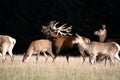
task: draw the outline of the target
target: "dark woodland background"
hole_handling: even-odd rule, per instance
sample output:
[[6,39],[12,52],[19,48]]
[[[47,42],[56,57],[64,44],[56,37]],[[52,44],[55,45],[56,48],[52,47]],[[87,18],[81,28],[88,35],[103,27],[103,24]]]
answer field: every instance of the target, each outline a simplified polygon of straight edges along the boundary
[[46,25],[52,20],[56,20],[60,22],[61,24],[66,23],[69,25],[72,25],[73,27],[72,34],[77,33],[81,35],[85,36],[91,39],[92,40],[98,40],[98,37],[93,34],[94,31],[100,28],[102,24],[106,24],[106,25],[108,32],[108,38],[120,38],[119,28],[120,24],[120,0],[1,0],[0,3],[0,34],[3,34],[8,35],[14,37],[17,41],[17,42],[14,48],[13,52],[16,53],[16,54],[25,52],[31,42],[32,41],[38,39],[42,39],[46,37],[40,32],[41,28],[42,25]]

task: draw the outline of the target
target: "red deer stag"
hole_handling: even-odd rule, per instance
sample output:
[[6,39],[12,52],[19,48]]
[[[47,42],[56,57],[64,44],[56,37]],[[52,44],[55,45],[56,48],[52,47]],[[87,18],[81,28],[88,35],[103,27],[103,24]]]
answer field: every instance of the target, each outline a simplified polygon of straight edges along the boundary
[[[102,29],[95,31],[94,34],[95,35],[99,37],[99,41],[102,42],[118,42],[116,43],[120,44],[120,39],[107,39],[107,32],[105,24],[103,24],[102,27]],[[105,66],[106,64],[106,60],[109,59],[106,55],[101,54],[101,55],[97,57],[100,59],[98,59],[100,62],[104,60],[105,58]],[[100,57],[101,56],[103,57]]]
[[[67,62],[69,62],[69,53],[73,48],[77,48],[78,50],[77,46],[72,44],[72,41],[75,40],[76,36],[70,36],[73,34],[70,34],[71,30],[72,30],[72,26],[66,28],[66,24],[61,25],[63,26],[57,27],[58,22],[54,21],[51,21],[48,26],[42,26],[42,28],[41,32],[42,32],[48,37],[50,37],[48,38],[52,41],[56,48],[56,53],[55,57],[53,61],[55,60],[57,56],[60,52],[61,51],[63,50],[68,52],[65,53],[67,53],[66,58],[67,58]],[[80,51],[82,58],[83,56],[83,63],[84,63],[86,56],[84,52],[84,50],[81,46],[79,49],[79,53]],[[85,42],[89,43],[90,41],[91,40],[85,37],[82,37]]]
[[13,38],[7,35],[0,35],[0,53],[1,51],[0,55],[2,58],[2,60],[3,64],[6,60],[6,53],[8,52],[11,58],[11,62],[13,62],[14,58],[13,53],[12,51],[15,44],[16,44],[16,40]]
[[26,53],[25,53],[23,57],[22,62],[26,62],[26,59],[27,61],[32,54],[37,54],[36,57],[36,62],[37,64],[39,54],[42,52],[44,55],[46,59],[47,62],[47,56],[46,51],[49,55],[50,53],[50,55],[54,60],[54,56],[52,50],[52,42],[46,39],[40,39],[42,40],[38,40],[32,41],[28,48]]
[[105,54],[109,56],[110,64],[114,65],[114,61],[115,57],[120,63],[120,59],[118,54],[120,50],[120,47],[117,43],[113,42],[101,43],[103,42],[94,42],[86,43],[80,35],[76,34],[77,38],[72,42],[73,44],[77,43],[83,47],[85,51],[86,50],[88,52],[89,56],[90,62],[93,66],[94,68],[95,66],[94,62],[95,63],[96,62],[96,58],[99,53]]

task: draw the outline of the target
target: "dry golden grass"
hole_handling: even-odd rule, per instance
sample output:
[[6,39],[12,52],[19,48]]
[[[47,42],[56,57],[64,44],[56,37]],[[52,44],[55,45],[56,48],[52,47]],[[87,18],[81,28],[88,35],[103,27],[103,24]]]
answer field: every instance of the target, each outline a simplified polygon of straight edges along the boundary
[[104,62],[99,64],[96,64],[97,69],[92,68],[89,63],[88,60],[88,58],[82,66],[82,58],[80,57],[70,57],[70,61],[68,64],[65,57],[60,57],[60,56],[56,58],[55,63],[56,64],[52,63],[51,65],[52,60],[50,56],[48,59],[48,62],[45,63],[45,58],[42,56],[39,57],[39,60],[37,64],[34,62],[36,62],[35,58],[36,60],[35,56],[31,56],[29,62],[27,63],[22,63],[22,57],[24,56],[19,55],[15,55],[15,60],[11,65],[9,56],[7,56],[7,60],[4,65],[0,60],[0,80],[119,80],[120,78],[120,63],[116,61],[116,65],[114,66],[110,66],[108,63],[105,67],[104,64]]

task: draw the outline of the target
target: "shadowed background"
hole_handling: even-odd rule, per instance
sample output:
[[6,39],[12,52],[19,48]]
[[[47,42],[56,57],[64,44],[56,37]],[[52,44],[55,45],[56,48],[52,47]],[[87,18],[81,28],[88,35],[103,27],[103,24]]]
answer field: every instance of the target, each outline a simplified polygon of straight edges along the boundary
[[69,27],[71,24],[73,27],[72,34],[77,33],[87,37],[91,39],[92,40],[98,40],[98,37],[93,34],[94,31],[100,28],[102,24],[106,24],[106,25],[108,32],[108,37],[111,38],[120,38],[119,28],[120,22],[120,0],[76,0],[1,0],[0,3],[0,34],[3,34],[8,35],[14,37],[17,41],[17,43],[14,48],[13,52],[16,53],[16,54],[25,52],[31,42],[32,41],[38,39],[42,39],[46,37],[40,32],[41,28],[42,25],[46,25],[52,20],[56,20],[60,22],[62,24],[67,23]]

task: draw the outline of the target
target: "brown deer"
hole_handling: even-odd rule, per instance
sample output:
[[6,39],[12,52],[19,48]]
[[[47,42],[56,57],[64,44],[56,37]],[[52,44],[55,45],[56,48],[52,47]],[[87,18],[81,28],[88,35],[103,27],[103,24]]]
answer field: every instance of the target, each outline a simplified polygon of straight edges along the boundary
[[6,60],[6,53],[8,52],[11,58],[11,62],[15,61],[14,60],[13,51],[12,53],[13,48],[16,43],[16,40],[13,38],[7,35],[0,35],[0,53],[1,51],[0,55],[2,58],[2,60],[3,64]]
[[45,59],[45,63],[47,60],[47,56],[46,52],[50,54],[49,55],[54,59],[54,55],[52,51],[52,42],[46,39],[40,39],[42,40],[38,40],[32,41],[28,48],[26,53],[25,53],[23,57],[22,62],[26,62],[26,59],[27,61],[32,54],[37,54],[36,57],[36,64],[38,61],[38,57],[41,52],[44,54],[46,61]]
[[[102,29],[95,31],[94,34],[95,35],[99,37],[99,42],[117,42],[119,44],[120,43],[120,39],[107,39],[107,32],[106,25],[104,23],[102,26]],[[97,62],[100,62],[104,60],[105,58],[105,66],[106,64],[107,59],[110,59],[108,58],[107,57],[107,56],[103,54],[102,54],[97,57],[100,58],[96,60],[100,60]],[[103,57],[100,57],[101,56]]]
[[[60,51],[64,51],[62,50],[66,51],[67,55],[66,54],[67,62],[69,62],[69,52],[74,48],[78,49],[79,48],[76,47],[80,45],[72,44],[72,41],[76,39],[76,36],[72,36],[72,34],[70,33],[72,29],[72,26],[66,28],[66,24],[61,25],[63,26],[57,27],[58,22],[54,21],[51,21],[48,26],[42,26],[42,28],[41,32],[42,32],[48,37],[50,37],[48,38],[52,41],[56,48],[56,53],[55,57],[53,61],[55,60],[57,56],[60,52]],[[83,63],[84,63],[86,56],[85,52],[84,54],[84,50],[81,46],[79,49],[79,52],[80,52],[82,57],[83,57]],[[91,40],[85,37],[82,37],[85,42],[89,43],[90,41]]]
[[85,51],[86,50],[88,52],[89,56],[90,62],[93,66],[94,68],[95,66],[94,62],[95,63],[96,62],[96,58],[99,53],[105,54],[109,56],[110,60],[109,58],[110,61],[110,64],[114,65],[115,64],[114,61],[115,57],[120,63],[120,59],[118,54],[120,50],[120,47],[117,43],[113,42],[109,42],[105,43],[101,42],[94,42],[86,43],[80,35],[76,34],[77,38],[75,40],[74,39],[72,43],[74,44],[77,43],[83,47]]

